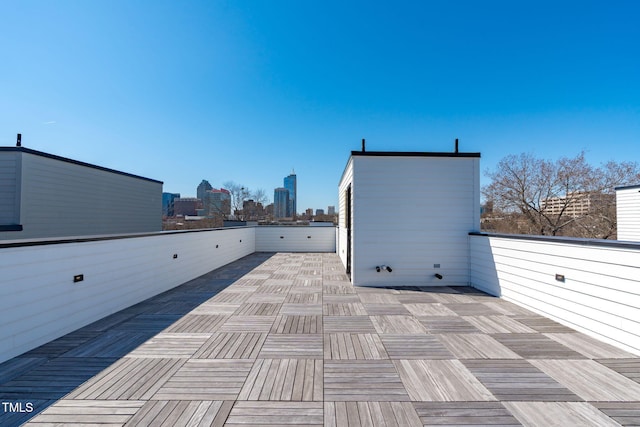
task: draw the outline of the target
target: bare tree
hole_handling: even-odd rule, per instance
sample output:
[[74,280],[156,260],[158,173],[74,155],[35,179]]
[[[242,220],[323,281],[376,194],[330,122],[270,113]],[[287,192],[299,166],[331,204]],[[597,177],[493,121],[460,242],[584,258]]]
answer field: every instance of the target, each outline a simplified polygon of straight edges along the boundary
[[269,200],[269,199],[265,190],[261,188],[255,190],[252,195],[251,197],[255,202],[257,204],[262,204],[263,206],[267,204]]
[[231,195],[231,211],[235,218],[239,220],[244,220],[243,207],[244,203],[249,197],[250,193],[249,188],[241,184],[238,184],[233,181],[228,181],[223,184],[225,189],[229,191]]
[[510,155],[502,159],[498,164],[496,170],[486,172],[493,182],[483,189],[484,197],[493,203],[496,211],[488,223],[495,231],[517,230],[522,233],[548,235],[568,235],[580,237],[614,238],[616,229],[614,187],[640,181],[639,169],[637,163],[627,162],[620,163],[612,162],[607,163],[600,168],[594,168],[586,162],[584,151],[572,158],[564,157],[554,162],[537,158],[530,154]]

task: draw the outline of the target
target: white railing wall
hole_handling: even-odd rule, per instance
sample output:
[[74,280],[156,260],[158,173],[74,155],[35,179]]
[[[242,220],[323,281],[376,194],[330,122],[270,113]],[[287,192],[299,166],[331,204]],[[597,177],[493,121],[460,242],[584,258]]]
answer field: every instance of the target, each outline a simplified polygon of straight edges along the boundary
[[260,226],[255,228],[256,232],[256,252],[336,252],[336,231],[335,227],[323,227],[325,226],[316,227],[281,226]]
[[640,354],[640,245],[606,241],[590,241],[563,238],[481,235],[471,235],[470,239],[470,276],[474,287],[518,304],[587,334],[636,354]]
[[[97,320],[156,295],[247,255],[255,252],[255,234],[252,228],[238,228],[211,232],[175,233],[132,238],[4,248],[0,250],[0,362],[13,357]],[[82,274],[84,281],[74,283],[73,277]]]
[[[272,230],[265,230],[271,227],[241,227],[222,229],[121,236],[102,240],[95,238],[64,241],[57,240],[27,244],[18,241],[0,242],[0,363],[93,322],[186,282],[257,251],[280,251],[335,252],[335,227],[276,227]],[[74,284],[73,280],[75,275],[83,275],[84,280]]]

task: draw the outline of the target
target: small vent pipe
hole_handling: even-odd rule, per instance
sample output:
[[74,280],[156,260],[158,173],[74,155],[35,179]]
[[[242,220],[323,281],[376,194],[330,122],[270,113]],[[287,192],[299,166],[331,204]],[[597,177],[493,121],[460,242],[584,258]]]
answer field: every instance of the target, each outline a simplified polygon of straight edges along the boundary
[[363,137],[362,142],[362,152],[365,152],[366,151],[365,146],[365,140]]
[[459,142],[457,137],[455,140],[455,152],[456,154],[459,153]]
[[21,133],[18,133],[17,136],[16,146],[19,147],[21,147]]

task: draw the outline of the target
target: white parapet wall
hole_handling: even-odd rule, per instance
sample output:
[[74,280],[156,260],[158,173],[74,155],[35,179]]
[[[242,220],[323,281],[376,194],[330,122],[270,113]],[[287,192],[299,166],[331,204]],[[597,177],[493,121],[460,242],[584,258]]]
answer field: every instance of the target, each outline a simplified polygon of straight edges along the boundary
[[[125,308],[131,306],[257,251],[276,252],[280,251],[336,252],[336,229],[332,227],[239,227],[218,229],[65,239],[8,241],[0,242],[0,363]],[[74,283],[74,276],[80,276],[84,279]]]
[[513,302],[601,340],[640,355],[640,244],[609,241],[543,237],[470,234],[470,274],[473,287]]
[[[181,284],[252,253],[255,251],[255,228],[230,228],[226,229],[192,232],[160,233],[153,235],[90,241],[81,239],[66,243],[54,242],[23,246],[0,245],[0,328],[0,362],[20,354],[109,315]],[[76,275],[83,275],[83,281],[73,283]]]
[[256,232],[256,252],[336,252],[336,227],[284,226],[260,226],[255,228]]

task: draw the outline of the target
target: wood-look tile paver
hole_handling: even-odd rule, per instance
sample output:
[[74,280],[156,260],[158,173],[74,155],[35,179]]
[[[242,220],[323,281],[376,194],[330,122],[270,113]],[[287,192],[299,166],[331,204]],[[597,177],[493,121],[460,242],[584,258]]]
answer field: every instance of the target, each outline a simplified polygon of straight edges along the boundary
[[53,406],[46,409],[30,422],[33,425],[61,425],[65,424],[84,425],[98,424],[103,425],[123,425],[129,421],[142,407],[147,402],[143,400],[128,400],[124,401],[108,400],[61,400]]
[[296,287],[296,291],[292,290],[289,294],[287,294],[284,302],[288,304],[322,304],[322,294],[319,292],[304,292],[297,288]]
[[323,401],[323,361],[312,359],[258,359],[249,374],[239,395],[237,400],[309,401]]
[[523,358],[528,359],[532,359],[536,358],[543,359],[584,359],[586,357],[570,348],[559,343],[539,333],[535,334],[528,334],[512,333],[510,334],[494,334],[490,336]]
[[380,334],[413,334],[426,333],[425,329],[413,316],[389,315],[382,315],[380,316],[370,316],[376,330]]
[[592,405],[621,425],[624,426],[640,426],[640,401],[636,402],[591,402]]
[[587,401],[640,401],[640,384],[592,360],[536,360],[529,361],[535,366],[582,398]]
[[579,333],[546,333],[544,335],[561,344],[572,349],[589,358],[594,359],[622,359],[632,357],[632,354],[611,345]]
[[372,293],[359,293],[359,297],[360,301],[364,304],[400,304],[395,295],[387,293],[370,292]]
[[365,360],[388,359],[389,357],[381,340],[377,334],[338,333],[324,334],[324,356],[326,359],[341,360]]
[[365,309],[368,315],[373,315],[371,316],[380,315],[411,315],[404,305],[400,304],[364,304]]
[[412,402],[423,426],[488,426],[511,427],[520,427],[522,424],[499,402],[479,401],[481,402]]
[[230,316],[219,329],[219,332],[269,332],[277,316]]
[[406,388],[412,401],[491,401],[496,399],[464,365],[459,360],[393,360],[402,381]]
[[323,308],[321,304],[290,303],[284,303],[280,309],[279,314],[284,315],[322,315],[323,311]]
[[0,366],[0,397],[4,401],[34,404],[34,413],[0,413],[0,425],[11,427],[21,425],[75,424],[177,426],[325,425],[329,426],[514,425],[558,422],[562,425],[575,425],[590,417],[592,424],[637,424],[640,401],[640,358],[599,342],[523,308],[468,287],[405,286],[356,288],[349,283],[337,254],[256,253],[39,347]]
[[324,367],[324,395],[325,401],[410,401],[409,396],[392,362],[388,360],[379,360],[337,361],[325,360]]
[[319,359],[323,357],[323,339],[321,334],[269,334],[263,345],[259,355],[260,358],[317,358]]
[[247,427],[268,426],[266,425],[279,426],[285,426],[290,425],[312,427],[319,427],[323,425],[323,415],[324,411],[322,402],[285,402],[267,401],[263,402],[259,401],[238,401],[233,407],[225,424],[225,426],[231,427],[236,426]]
[[125,425],[125,427],[134,426],[154,426],[167,427],[182,426],[205,427],[223,427],[226,420],[233,406],[234,401],[185,401],[181,402],[176,400],[166,401],[154,400],[146,403]]
[[520,356],[494,339],[490,336],[482,334],[438,334],[436,336],[455,357],[459,359],[518,359],[522,357]]
[[211,336],[211,334],[199,333],[160,333],[137,348],[126,356],[129,357],[141,357],[150,358],[154,357],[165,358],[190,358]]
[[166,329],[165,332],[172,333],[210,333],[218,331],[221,326],[228,320],[230,316],[215,314],[187,314],[181,319]]
[[434,334],[443,334],[456,333],[460,334],[471,333],[481,333],[481,331],[460,316],[420,316],[418,319],[428,332]]
[[422,423],[413,405],[409,402],[325,402],[324,409],[324,423],[325,427],[373,427],[377,426],[396,427],[422,427]]
[[640,358],[631,358],[627,359],[605,359],[597,360],[597,362],[615,371],[624,376],[633,380],[638,383],[640,383]]
[[455,359],[453,355],[435,336],[423,334],[417,335],[399,335],[385,334],[380,336],[388,354],[391,359]]
[[244,303],[237,309],[235,313],[239,316],[273,316],[277,314],[280,309],[281,304],[273,303]]
[[514,319],[523,324],[541,333],[571,333],[576,331],[551,319],[531,313],[527,315],[519,315],[513,316]]
[[322,333],[323,329],[322,315],[280,315],[276,317],[270,330],[271,333],[280,334],[317,334]]
[[363,304],[359,303],[334,303],[330,304],[323,304],[323,314],[326,316],[352,316],[367,315],[366,311]]
[[232,400],[236,399],[253,365],[253,361],[247,360],[193,359],[188,361],[164,383],[151,399],[158,400],[195,400],[199,401]]
[[267,337],[267,334],[255,332],[232,332],[230,333],[216,333],[211,335],[193,355],[194,358],[207,359],[253,359],[257,357]]
[[582,399],[549,376],[525,360],[461,360],[468,370],[498,399],[504,401],[581,401]]
[[490,316],[462,316],[463,319],[481,331],[488,334],[503,333],[536,333],[536,331],[512,318],[504,315],[494,315]]
[[376,330],[369,316],[323,316],[323,323],[324,333],[338,333],[342,332],[361,333],[376,333]]
[[608,427],[619,426],[619,424],[591,405],[583,402],[504,402],[504,406],[526,427],[541,426],[561,426]]
[[446,307],[446,306],[440,303],[411,303],[409,304],[404,304],[405,308],[415,316],[454,316],[457,314]]
[[120,360],[104,371],[79,387],[67,396],[68,399],[127,400],[149,400],[176,371],[185,363],[186,359],[133,358],[127,357]]

